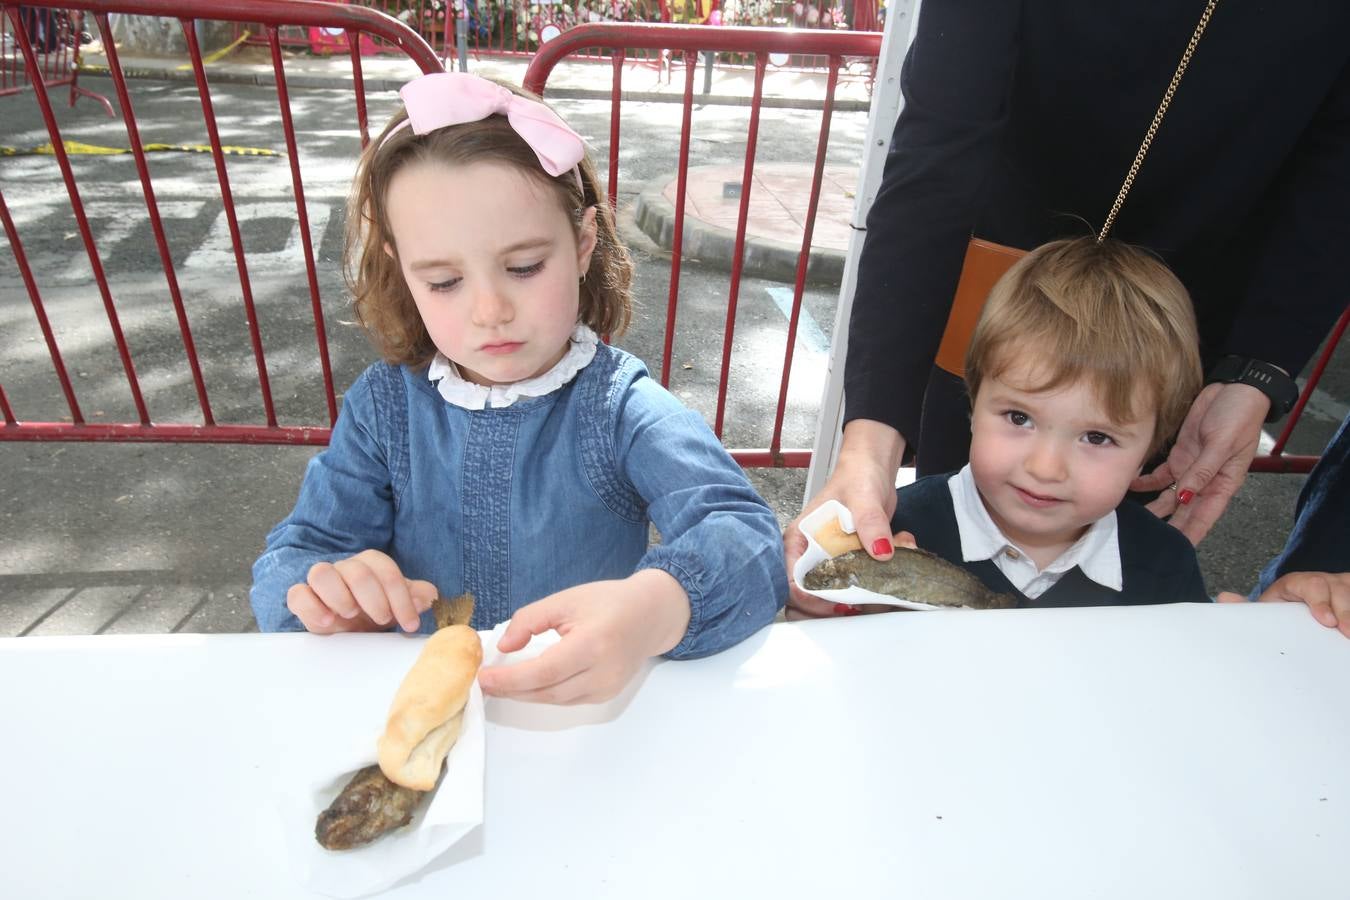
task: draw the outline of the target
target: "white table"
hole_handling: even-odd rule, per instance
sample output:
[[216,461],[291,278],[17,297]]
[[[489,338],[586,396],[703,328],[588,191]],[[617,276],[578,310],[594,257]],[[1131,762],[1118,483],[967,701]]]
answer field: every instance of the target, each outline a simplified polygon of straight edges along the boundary
[[[485,825],[425,871],[386,894],[395,897],[626,897],[1211,898],[1316,898],[1350,895],[1344,860],[1350,832],[1350,641],[1316,624],[1302,606],[1175,606],[1156,608],[918,613],[774,626],[716,659],[657,665],[612,721],[576,725],[592,712],[489,701]],[[395,636],[181,636],[26,638],[0,641],[0,719],[4,728],[0,895],[15,898],[306,897],[289,873],[270,790],[279,754],[302,754],[353,710],[378,720],[419,643]]]

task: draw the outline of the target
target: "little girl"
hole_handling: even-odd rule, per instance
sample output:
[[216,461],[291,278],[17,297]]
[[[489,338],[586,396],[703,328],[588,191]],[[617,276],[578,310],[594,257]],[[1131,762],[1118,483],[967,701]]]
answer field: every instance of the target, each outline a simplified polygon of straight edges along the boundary
[[[620,333],[629,320],[631,264],[581,139],[538,99],[465,73],[437,73],[414,80],[400,91],[405,106],[361,157],[349,207],[345,260],[358,317],[387,361],[370,366],[348,391],[328,448],[309,463],[294,512],[273,529],[253,570],[252,607],[262,631],[431,630],[431,599],[472,591],[477,603],[473,626],[483,629],[511,619],[498,647],[506,653],[522,648],[532,635],[555,629],[561,641],[531,662],[482,670],[479,683],[488,694],[555,703],[597,702],[616,695],[648,656],[696,657],[724,650],[771,621],[787,594],[780,532],[774,515],[703,421],[651,379],[641,361],[598,340],[597,334]],[[649,523],[662,542],[648,548]]]

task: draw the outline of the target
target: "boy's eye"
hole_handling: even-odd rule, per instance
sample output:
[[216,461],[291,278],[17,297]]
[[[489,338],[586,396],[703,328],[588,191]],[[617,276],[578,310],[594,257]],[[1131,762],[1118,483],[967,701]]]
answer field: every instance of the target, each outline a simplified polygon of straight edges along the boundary
[[428,282],[428,289],[433,292],[443,292],[451,290],[462,280],[458,277],[453,278],[438,282]]
[[1097,446],[1107,446],[1115,443],[1114,439],[1104,433],[1097,431],[1090,431],[1084,435],[1084,439],[1090,444]]
[[508,271],[513,275],[518,277],[527,278],[536,274],[542,270],[544,266],[543,260],[526,266],[508,267]]
[[1031,421],[1029,415],[1019,410],[1009,410],[1002,413],[1009,423],[1019,428],[1027,426]]

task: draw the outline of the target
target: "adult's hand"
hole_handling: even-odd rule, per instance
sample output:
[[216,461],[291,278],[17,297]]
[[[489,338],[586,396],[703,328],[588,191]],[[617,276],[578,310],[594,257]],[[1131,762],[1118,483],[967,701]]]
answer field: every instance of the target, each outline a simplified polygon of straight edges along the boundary
[[[1345,637],[1350,637],[1350,573],[1294,572],[1280,577],[1258,598],[1259,602],[1301,602],[1306,604],[1316,620],[1324,626],[1338,629]],[[1220,602],[1243,602],[1246,598],[1236,593],[1221,592],[1216,599]]]
[[[1250,463],[1256,453],[1262,426],[1270,404],[1269,398],[1256,388],[1243,384],[1211,384],[1203,389],[1190,408],[1167,460],[1152,472],[1137,478],[1130,487],[1137,491],[1164,491],[1147,507],[1159,517],[1171,516],[1170,522],[1197,545],[1204,539],[1245,480]],[[1173,484],[1176,491],[1162,490]]]
[[846,424],[836,467],[822,489],[784,532],[784,545],[790,590],[786,613],[788,619],[817,618],[854,613],[853,608],[840,604],[833,604],[799,591],[793,582],[792,569],[807,547],[807,542],[799,527],[799,522],[829,498],[840,502],[850,511],[856,533],[869,553],[880,560],[892,556],[890,522],[896,504],[895,479],[906,442],[896,430],[880,422],[858,418]]

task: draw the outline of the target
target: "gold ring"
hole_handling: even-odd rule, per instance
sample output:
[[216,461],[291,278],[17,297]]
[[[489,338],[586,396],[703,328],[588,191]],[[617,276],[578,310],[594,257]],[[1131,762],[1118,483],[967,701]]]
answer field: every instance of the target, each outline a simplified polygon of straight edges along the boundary
[[1174,482],[1169,485],[1167,489],[1175,492],[1178,490],[1178,486],[1176,482]]

